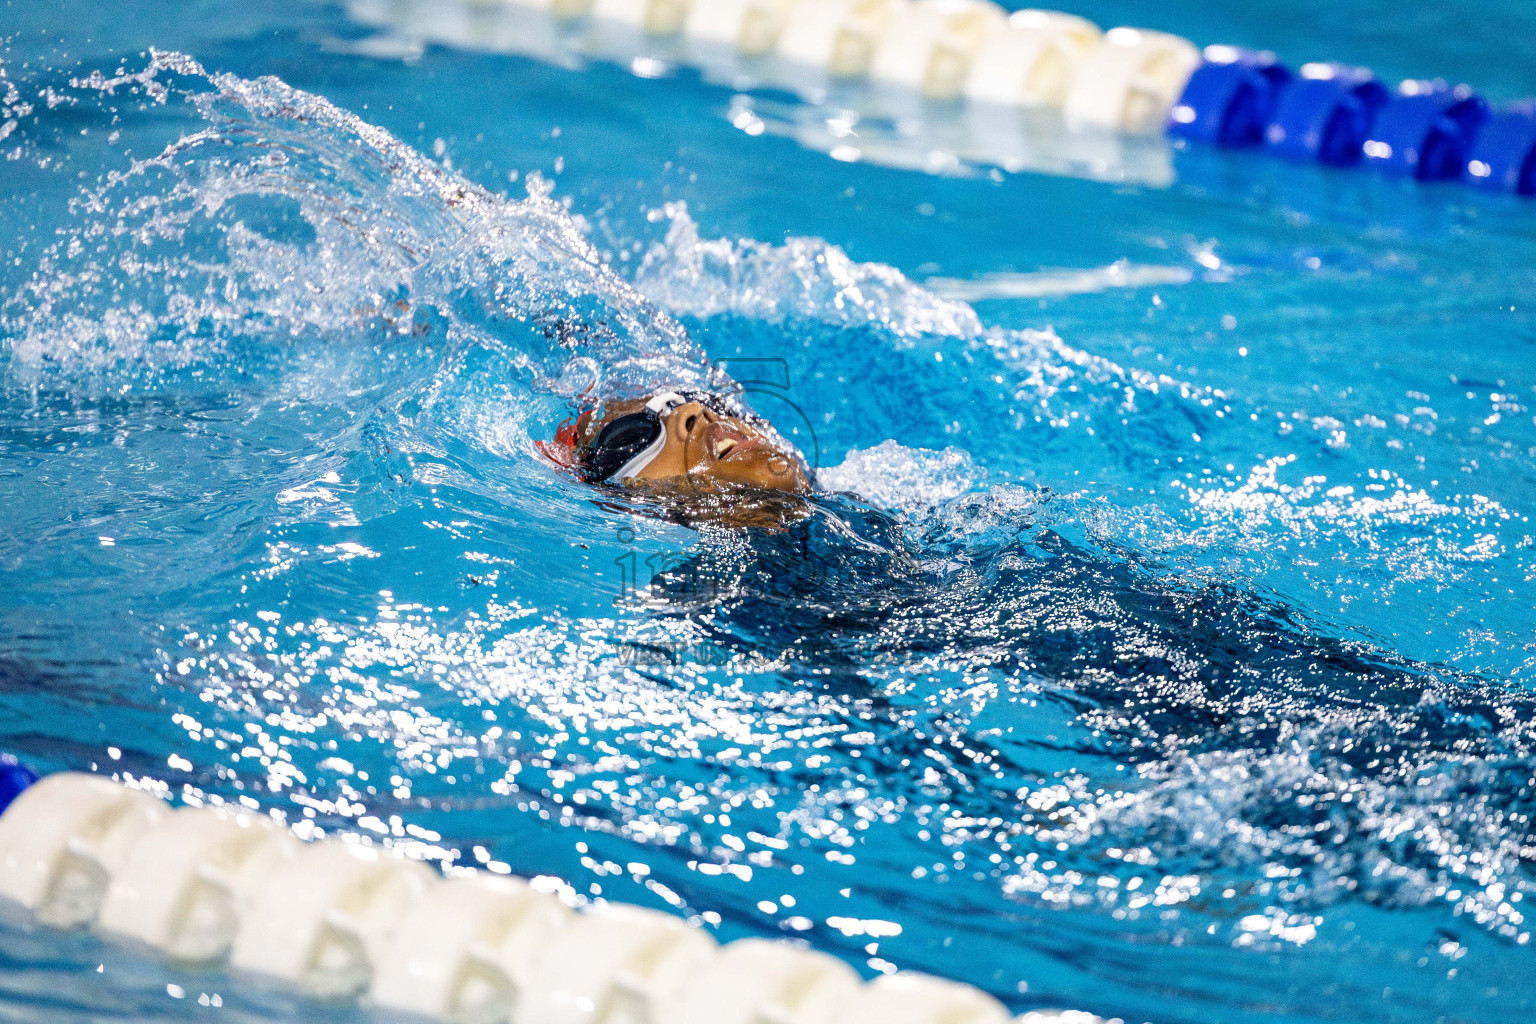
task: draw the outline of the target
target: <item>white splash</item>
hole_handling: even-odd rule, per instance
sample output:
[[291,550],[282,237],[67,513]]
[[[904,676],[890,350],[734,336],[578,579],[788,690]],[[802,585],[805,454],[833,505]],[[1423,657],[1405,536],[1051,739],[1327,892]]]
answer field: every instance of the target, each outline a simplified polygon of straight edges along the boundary
[[926,287],[935,294],[949,300],[971,302],[993,299],[1048,298],[1163,285],[1178,286],[1195,280],[1195,273],[1187,267],[1131,264],[1128,260],[1120,260],[1105,267],[1078,270],[1068,269],[1027,272],[994,272],[971,279],[932,277],[925,281]]
[[820,483],[829,489],[853,493],[877,505],[888,508],[933,504],[957,497],[977,486],[986,475],[964,450],[952,447],[939,451],[906,447],[892,440],[888,440],[870,449],[851,451],[840,465],[823,469],[817,474]]
[[905,342],[926,336],[973,339],[985,333],[981,322],[969,305],[939,299],[890,265],[856,262],[838,247],[816,238],[791,238],[781,247],[753,240],[703,239],[683,203],[672,203],[652,213],[652,220],[671,220],[665,241],[649,249],[636,276],[636,286],[652,301],[677,314],[704,317],[730,313],[772,321],[798,317],[856,325],[879,324]]

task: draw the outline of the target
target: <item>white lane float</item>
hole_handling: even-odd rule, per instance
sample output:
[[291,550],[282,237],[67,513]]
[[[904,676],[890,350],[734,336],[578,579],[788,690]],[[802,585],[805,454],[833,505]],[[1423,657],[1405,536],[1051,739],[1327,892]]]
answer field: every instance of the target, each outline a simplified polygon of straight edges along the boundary
[[112,878],[121,868],[135,839],[172,816],[163,801],[94,776],[63,772],[46,778],[24,790],[0,818],[0,894],[30,909],[40,923],[65,928],[91,924],[96,918]]
[[1010,16],[1006,30],[993,34],[975,57],[963,94],[972,101],[1009,106],[1058,109],[1063,105],[1084,59],[1098,47],[1103,35],[1098,26],[1084,18],[1045,10],[1020,10]]
[[716,952],[718,947],[708,935],[667,914],[629,906],[606,904],[578,917],[574,924],[551,938],[535,958],[529,972],[529,981],[519,996],[513,1018],[520,1024],[646,1024],[660,1020],[659,1011]]
[[536,892],[521,880],[479,874],[442,882],[414,904],[399,921],[392,940],[382,950],[374,964],[370,1002],[390,1009],[439,1019],[455,1024],[493,1024],[510,1019],[520,995],[530,984],[533,961],[542,945],[573,922],[572,912],[552,896]]
[[797,0],[696,0],[684,26],[684,32],[690,39],[728,49],[743,56],[760,56],[776,51]]
[[777,52],[787,59],[819,69],[836,78],[853,78],[867,75],[879,47],[889,29],[906,11],[908,0],[803,0],[791,10]]
[[327,998],[351,998],[365,993],[373,977],[373,965],[392,944],[398,924],[435,883],[438,877],[422,864],[398,858],[376,848],[349,843],[305,844],[300,852],[273,871],[246,908],[229,959],[233,968],[291,983],[307,994]]
[[[652,79],[688,65],[706,80],[748,95],[763,85],[800,95],[806,106],[792,112],[768,99],[769,117],[744,117],[755,133],[783,136],[835,158],[940,174],[968,173],[967,164],[1164,186],[1172,181],[1171,149],[1156,127],[1188,73],[1184,59],[1194,46],[1164,34],[1117,29],[1107,38],[1088,20],[1054,11],[1024,10],[1007,15],[990,0],[346,0],[351,17],[395,35],[358,44],[388,54],[431,43],[464,49],[520,54],[572,69],[591,59],[610,62]],[[1128,127],[1150,133],[1114,142]],[[855,139],[847,130],[855,121],[863,125]],[[1076,113],[1071,123],[1061,115],[1064,105]]]
[[1009,1024],[1009,1015],[1005,1007],[995,999],[970,986],[915,973],[903,973],[876,978],[865,986],[841,1016],[838,1024],[926,1024],[941,1020],[947,1024]]
[[[600,20],[618,23],[637,30],[645,35],[661,37],[672,36],[681,32],[688,18],[692,0],[597,0],[591,9],[591,16]],[[707,4],[712,0],[699,0],[700,3]]]
[[248,901],[283,864],[296,858],[303,845],[270,820],[243,813],[183,807],[162,824],[143,831],[131,845],[110,882],[96,922],[97,930],[110,937],[140,942],[159,949],[174,960],[190,963],[213,963],[228,956]]
[[952,99],[960,96],[977,56],[994,36],[1002,35],[1008,27],[1008,12],[990,0],[920,0],[905,5],[889,26],[872,59],[870,73],[875,80],[905,85],[935,99]]
[[[1008,1024],[1008,1014],[995,999],[969,986],[909,973],[880,977],[866,984],[842,961],[789,943],[747,938],[719,947],[707,933],[668,914],[610,902],[577,913],[518,879],[463,871],[448,879],[391,851],[353,841],[302,842],[269,818],[224,808],[169,808],[162,800],[99,777],[65,772],[31,784],[0,814],[0,895],[29,909],[38,923],[64,927],[94,926],[103,937],[141,944],[202,969],[219,962],[327,999],[355,999],[365,1006],[455,1024]],[[1027,1014],[1021,1024],[1102,1024],[1090,1015],[1066,1011]]]
[[560,19],[574,19],[588,16],[592,11],[594,0],[503,0],[506,4],[541,11]]
[[1120,27],[1108,31],[1095,49],[1081,63],[1062,108],[1070,125],[1137,135],[1161,134],[1167,122],[1169,113],[1202,60],[1200,49],[1181,37],[1149,30]]
[[429,0],[422,2],[395,0],[349,0],[349,9],[361,19],[389,25],[412,41],[429,42],[462,50],[523,55],[558,67],[573,68],[580,66],[581,44],[590,22],[584,16],[591,7],[589,2],[565,13],[514,2],[488,3],[478,0]]
[[841,1024],[846,1020],[846,1010],[860,995],[859,978],[847,965],[832,957],[781,943],[757,939],[744,939],[731,943],[691,976],[682,990],[664,1010],[662,1019],[671,1024]]

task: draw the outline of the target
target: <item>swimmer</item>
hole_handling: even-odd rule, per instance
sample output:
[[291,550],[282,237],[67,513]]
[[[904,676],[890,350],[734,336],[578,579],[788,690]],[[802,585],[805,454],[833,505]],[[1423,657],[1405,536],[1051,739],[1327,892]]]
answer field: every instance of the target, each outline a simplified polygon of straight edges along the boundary
[[541,451],[589,484],[622,487],[675,496],[701,492],[757,492],[761,497],[810,494],[814,478],[800,454],[787,445],[766,422],[716,396],[698,392],[663,390],[647,398],[611,401],[587,411],[561,427],[553,445],[540,445]]

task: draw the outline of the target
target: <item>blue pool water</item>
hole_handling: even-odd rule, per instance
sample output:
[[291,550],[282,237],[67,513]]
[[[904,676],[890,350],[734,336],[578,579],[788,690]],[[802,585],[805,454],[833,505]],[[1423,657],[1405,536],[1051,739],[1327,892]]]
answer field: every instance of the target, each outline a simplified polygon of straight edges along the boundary
[[[674,910],[719,934],[799,937],[864,971],[925,970],[980,985],[1018,1010],[1062,1006],[1155,1023],[1529,1021],[1536,814],[1536,204],[1213,152],[1173,153],[1174,183],[1161,188],[970,168],[942,176],[841,161],[737,124],[741,98],[684,72],[649,81],[603,63],[573,68],[413,41],[320,3],[62,5],[0,2],[0,498],[0,746],[44,768],[115,772],[189,801],[242,800],[308,831],[358,833],[432,860],[508,868],[578,901],[606,897]],[[818,464],[828,491],[811,518],[781,532],[688,529],[596,498],[535,455],[584,388],[704,380],[707,355]],[[1372,65],[1387,77],[1441,73],[1505,100],[1536,93],[1536,9],[1507,0],[1405,11],[1385,2],[1259,4],[1230,10],[1139,1],[1077,9],[1099,20]],[[220,974],[195,974],[9,918],[0,924],[0,1009],[16,1021],[350,1018]]]

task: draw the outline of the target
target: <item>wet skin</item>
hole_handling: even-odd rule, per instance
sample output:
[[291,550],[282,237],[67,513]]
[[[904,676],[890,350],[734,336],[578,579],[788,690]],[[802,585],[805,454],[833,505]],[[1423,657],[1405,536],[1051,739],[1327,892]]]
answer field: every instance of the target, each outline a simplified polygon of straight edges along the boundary
[[[699,402],[690,402],[673,409],[662,421],[666,436],[664,449],[638,474],[625,483],[631,486],[661,485],[708,491],[721,484],[805,494],[812,489],[798,459],[745,420],[717,413]],[[590,445],[609,421],[644,408],[645,400],[608,402],[600,417],[591,417],[578,426],[577,446]]]

